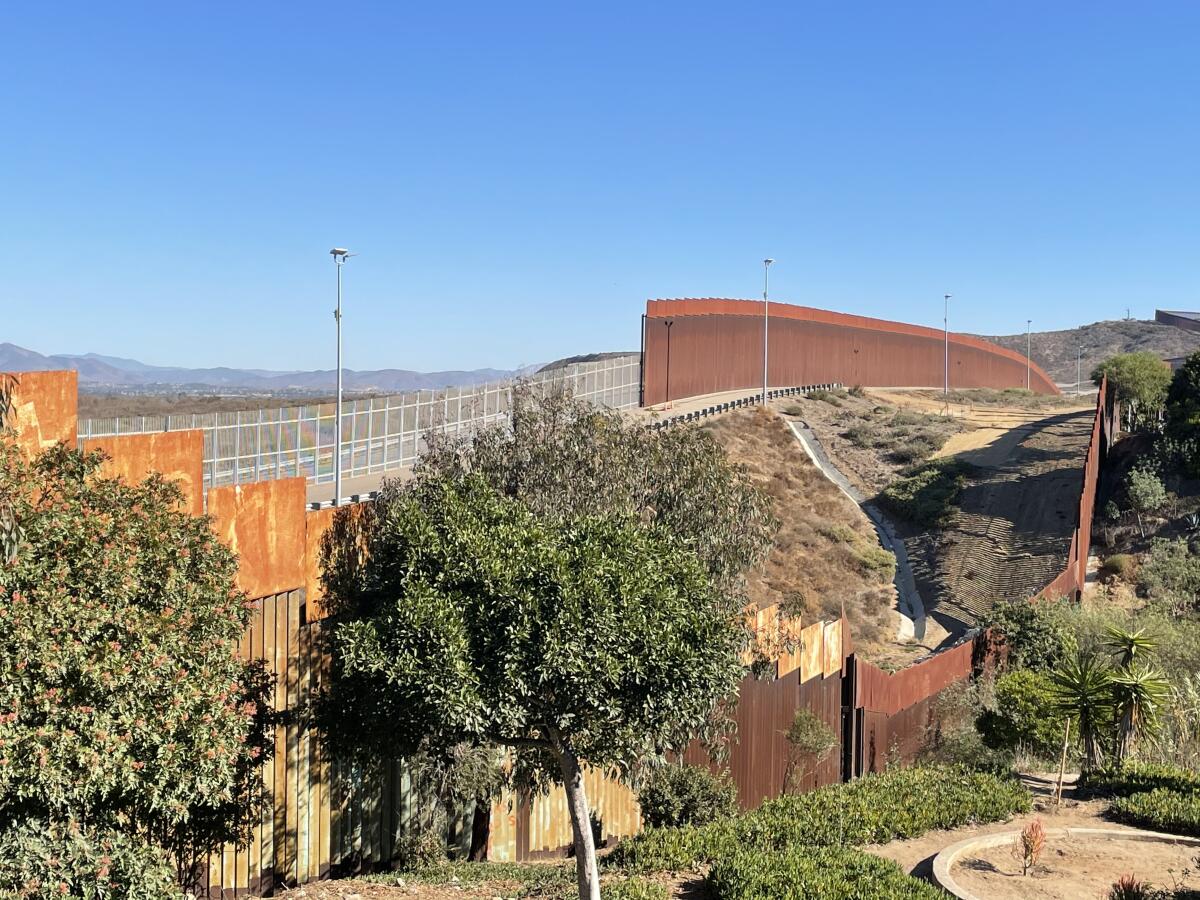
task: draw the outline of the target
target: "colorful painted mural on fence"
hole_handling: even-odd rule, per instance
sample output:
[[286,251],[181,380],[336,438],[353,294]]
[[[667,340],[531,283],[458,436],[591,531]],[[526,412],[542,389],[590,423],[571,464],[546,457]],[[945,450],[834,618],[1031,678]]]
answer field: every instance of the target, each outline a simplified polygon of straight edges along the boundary
[[[806,789],[881,769],[893,754],[910,757],[929,722],[933,700],[941,690],[972,675],[974,644],[971,640],[899,672],[887,673],[855,657],[851,624],[844,619],[808,624],[780,621],[777,609],[758,612],[760,632],[794,629],[800,641],[776,654],[774,679],[746,679],[736,711],[738,734],[727,761],[743,807],[753,807],[782,790],[787,762],[786,727],[800,708],[810,709],[838,735],[838,750],[805,778]],[[275,759],[264,775],[264,791],[272,801],[249,847],[214,855],[203,880],[211,897],[263,892],[349,870],[386,865],[416,808],[420,794],[400,765],[368,775],[325,754],[315,733],[296,720],[277,728]],[[320,686],[326,664],[317,649],[321,625],[317,553],[321,535],[332,520],[332,511],[306,512],[303,477],[209,490],[206,498],[215,531],[241,555],[240,585],[254,600],[254,619],[240,645],[244,657],[262,659],[277,678],[274,701],[277,710],[298,710]],[[570,839],[570,822],[560,792],[536,799],[505,797],[491,807],[490,859],[519,860],[562,851]],[[112,456],[107,471],[132,479],[155,470],[182,482],[189,509],[200,507],[200,439],[183,431],[158,440],[134,434],[91,444]],[[35,451],[59,440],[75,445],[75,373],[49,372],[22,376],[16,391],[17,427],[28,450]],[[1068,565],[1046,590],[1071,595],[1082,585],[1090,536],[1089,525],[1100,459],[1111,440],[1111,412],[1101,388]],[[642,822],[630,789],[600,772],[590,772],[587,788],[608,836],[619,837],[638,831]],[[452,836],[469,844],[472,824],[467,813],[451,824]],[[1014,361],[999,352],[984,371],[1005,372]],[[657,350],[647,348],[648,386],[656,384]],[[854,381],[868,369],[828,374],[830,379]],[[699,348],[721,340],[723,325],[693,346]],[[687,754],[690,761],[705,762],[705,752],[696,745]],[[793,381],[816,378],[806,370],[786,373]],[[688,391],[721,387],[695,380]],[[897,326],[901,339],[913,338],[911,326]],[[924,369],[912,368],[903,377],[925,377]],[[796,321],[839,326],[811,316]],[[714,359],[736,359],[730,346]],[[883,336],[887,322],[869,326]],[[738,381],[737,362],[727,380]]]

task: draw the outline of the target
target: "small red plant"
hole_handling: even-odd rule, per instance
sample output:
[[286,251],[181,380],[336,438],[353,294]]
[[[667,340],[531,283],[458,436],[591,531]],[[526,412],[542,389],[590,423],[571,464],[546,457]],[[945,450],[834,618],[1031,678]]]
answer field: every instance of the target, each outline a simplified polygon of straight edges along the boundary
[[1023,875],[1028,875],[1029,871],[1037,864],[1044,850],[1046,842],[1046,832],[1040,819],[1034,818],[1021,832],[1015,842],[1014,849],[1014,854],[1021,861],[1023,869]]
[[1157,895],[1150,883],[1138,880],[1131,874],[1124,874],[1113,884],[1105,900],[1150,900]]

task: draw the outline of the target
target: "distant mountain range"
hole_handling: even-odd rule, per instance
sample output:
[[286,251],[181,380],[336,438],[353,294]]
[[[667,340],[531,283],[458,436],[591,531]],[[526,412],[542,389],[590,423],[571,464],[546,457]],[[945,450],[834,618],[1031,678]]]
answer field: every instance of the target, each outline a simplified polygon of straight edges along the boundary
[[[91,389],[133,390],[142,391],[158,387],[176,389],[247,390],[287,393],[332,391],[336,384],[335,370],[299,371],[289,372],[221,367],[197,369],[148,365],[135,360],[90,353],[81,355],[63,354],[46,355],[8,343],[0,343],[0,370],[13,372],[70,369],[78,371],[81,384]],[[424,373],[399,369],[359,371],[343,369],[344,386],[347,391],[364,392],[372,391],[385,392],[439,388],[495,381],[535,371],[538,366],[519,370],[501,370],[489,368]]]

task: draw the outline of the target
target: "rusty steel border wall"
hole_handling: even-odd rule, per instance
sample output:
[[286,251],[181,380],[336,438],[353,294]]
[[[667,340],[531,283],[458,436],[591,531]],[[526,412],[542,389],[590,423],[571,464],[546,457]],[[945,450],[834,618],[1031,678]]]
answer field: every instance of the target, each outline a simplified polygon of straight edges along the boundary
[[[804,790],[880,769],[894,750],[909,759],[925,733],[939,691],[972,675],[971,641],[895,673],[885,673],[854,655],[849,624],[843,619],[800,628],[796,647],[778,655],[775,680],[745,682],[743,700],[735,712],[740,729],[728,761],[743,807],[750,808],[781,791],[788,763],[785,730],[798,708],[811,709],[838,733],[838,751],[801,781]],[[279,678],[274,701],[280,709],[294,709],[319,686],[326,664],[315,651],[321,611],[317,556],[321,536],[332,521],[334,510],[305,511],[304,477],[205,489],[199,471],[202,442],[198,433],[181,432],[158,436],[122,435],[87,444],[111,455],[103,471],[136,481],[154,470],[180,482],[187,509],[208,508],[214,531],[240,555],[238,586],[255,600],[255,618],[240,646],[244,657],[264,659]],[[393,767],[374,780],[324,755],[316,736],[290,724],[277,732],[275,760],[264,774],[264,789],[273,802],[250,847],[240,851],[231,848],[211,859],[205,882],[209,897],[231,897],[266,891],[356,869],[384,866],[422,798],[401,767]],[[561,851],[570,840],[570,825],[561,791],[542,798],[505,798],[491,808],[490,859],[527,859]],[[24,373],[14,393],[12,424],[21,448],[32,453],[62,441],[73,447],[77,440],[75,372]],[[1046,590],[1074,594],[1085,578],[1092,508],[1100,462],[1112,439],[1114,410],[1102,385],[1082,482],[1077,524],[1068,566]],[[587,782],[610,836],[623,837],[640,829],[640,815],[632,792],[618,781],[590,771]],[[757,627],[768,629],[779,610],[759,610]],[[469,837],[470,821],[457,819],[451,838]],[[708,760],[701,748],[693,746],[685,756],[694,762]]]
[[1164,310],[1155,309],[1155,322],[1193,332],[1200,332],[1200,313]]
[[[769,382],[776,386],[829,382],[876,387],[943,387],[946,352],[944,332],[930,328],[779,303],[771,303],[769,329]],[[756,301],[713,299],[648,300],[643,325],[643,406],[651,406],[671,400],[762,386],[763,376],[763,303]],[[951,388],[1024,388],[1028,361],[1020,354],[973,336],[949,333],[949,374]],[[1060,390],[1037,364],[1029,364],[1030,389],[1056,395]]]

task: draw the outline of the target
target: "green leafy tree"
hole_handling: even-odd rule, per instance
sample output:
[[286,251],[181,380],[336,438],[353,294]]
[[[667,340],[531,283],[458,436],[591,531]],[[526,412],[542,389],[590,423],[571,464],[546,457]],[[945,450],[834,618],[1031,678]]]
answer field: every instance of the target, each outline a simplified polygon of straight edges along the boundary
[[1160,509],[1167,503],[1167,492],[1160,478],[1152,471],[1142,468],[1136,468],[1129,471],[1125,481],[1125,492],[1131,507],[1137,516],[1139,529],[1144,539],[1145,533],[1143,515]]
[[1166,404],[1167,433],[1181,450],[1184,462],[1192,475],[1200,473],[1200,398],[1200,352],[1192,353],[1174,373],[1167,393]]
[[330,596],[332,673],[320,710],[328,735],[349,750],[404,757],[428,744],[446,747],[464,743],[510,747],[519,768],[537,783],[560,782],[565,786],[573,828],[580,898],[599,898],[594,843],[583,779],[584,766],[625,772],[641,760],[683,748],[745,672],[739,655],[747,645],[741,605],[716,587],[694,550],[665,527],[618,516],[592,516],[557,522],[496,491],[481,476],[434,476],[426,472],[407,487],[386,490],[360,539],[365,543],[357,576],[333,570],[340,593]]
[[1073,654],[1076,648],[1076,640],[1067,617],[1068,605],[1064,601],[1039,598],[1031,602],[1023,599],[997,602],[983,617],[980,626],[992,630],[1006,648],[1008,664],[1013,667],[1040,670],[1051,670]]
[[1045,759],[1056,758],[1061,748],[1065,714],[1056,709],[1056,695],[1054,682],[1046,672],[1027,669],[1013,669],[997,678],[994,688],[994,698],[991,708],[984,710],[979,718],[977,726],[986,746],[995,750],[1013,751],[1022,748],[1029,750]]
[[511,427],[493,427],[465,438],[431,433],[425,438],[430,446],[418,465],[418,474],[444,477],[476,473],[504,495],[523,501],[540,519],[558,523],[595,516],[627,518],[663,526],[700,558],[714,583],[727,592],[737,590],[744,571],[767,553],[777,528],[770,497],[756,487],[746,467],[732,464],[717,441],[703,429],[683,426],[655,432],[615,411],[598,408],[561,391],[544,392],[526,384],[513,389]]
[[1109,388],[1116,400],[1122,405],[1130,430],[1149,427],[1163,409],[1167,399],[1167,392],[1172,380],[1171,368],[1158,356],[1148,351],[1139,351],[1132,353],[1117,354],[1103,362],[1092,371],[1092,380],[1098,387],[1107,376]]
[[167,897],[178,893],[167,889],[212,842],[244,839],[256,770],[266,753],[270,716],[263,702],[269,682],[260,669],[237,660],[236,650],[250,611],[234,588],[235,556],[218,542],[206,521],[184,513],[180,489],[156,476],[135,487],[97,474],[102,454],[85,455],[59,444],[31,462],[9,441],[0,439],[0,499],[9,504],[22,533],[11,564],[0,568],[0,835],[0,894],[33,897]]
[[[620,413],[598,408],[558,390],[543,390],[528,384],[513,388],[510,422],[460,437],[435,431],[426,435],[427,449],[417,466],[416,478],[438,480],[477,475],[503,495],[521,501],[541,520],[556,526],[595,516],[661,526],[700,558],[711,583],[735,605],[744,601],[743,572],[767,554],[777,528],[769,496],[758,489],[746,468],[730,463],[719,443],[706,431],[690,426],[654,431]],[[386,500],[337,517],[322,546],[323,577],[327,592],[334,595],[355,590],[368,535],[374,526],[376,510],[387,507]],[[724,706],[697,734],[719,756],[732,725]],[[478,797],[476,822],[488,823],[488,797]],[[475,844],[486,845],[486,834],[479,834]]]

